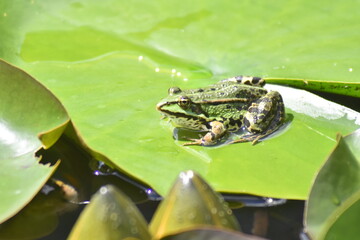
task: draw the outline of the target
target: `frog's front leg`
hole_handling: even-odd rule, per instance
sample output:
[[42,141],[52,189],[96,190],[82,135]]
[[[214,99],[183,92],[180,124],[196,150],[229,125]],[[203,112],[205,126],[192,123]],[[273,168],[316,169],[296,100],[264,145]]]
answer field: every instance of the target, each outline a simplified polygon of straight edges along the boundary
[[230,143],[245,142],[251,141],[254,144],[260,139],[269,135],[275,131],[280,127],[283,122],[285,118],[285,114],[283,101],[281,95],[275,91],[271,91],[256,101],[249,107],[247,112],[245,113],[243,123],[245,127],[250,133],[249,135],[246,135],[239,139]]
[[218,141],[220,139],[225,135],[227,131],[223,123],[222,123],[218,121],[212,121],[214,122],[210,122],[211,130],[201,138],[199,139],[191,139],[193,142],[186,143],[182,144],[185,146],[190,145],[199,145],[206,146],[215,145]]

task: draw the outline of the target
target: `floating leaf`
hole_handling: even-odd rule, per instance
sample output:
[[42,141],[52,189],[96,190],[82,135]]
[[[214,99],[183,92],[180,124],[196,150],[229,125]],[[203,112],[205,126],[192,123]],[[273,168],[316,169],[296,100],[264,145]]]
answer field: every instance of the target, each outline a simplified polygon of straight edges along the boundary
[[351,82],[342,82],[314,80],[300,79],[290,79],[282,78],[284,79],[270,78],[266,78],[265,81],[269,83],[277,84],[286,85],[298,88],[309,90],[326,92],[340,94],[360,98],[360,82],[355,83]]
[[315,239],[335,239],[334,236],[337,236],[342,239],[355,239],[360,233],[359,228],[354,224],[354,220],[360,220],[359,202],[360,198],[360,156],[359,152],[360,144],[359,140],[360,130],[358,130],[354,133],[344,138],[339,137],[338,144],[323,167],[318,174],[313,185],[306,208],[306,218],[305,222],[308,233]]
[[[4,221],[12,216],[31,200],[51,175],[56,168],[56,166],[51,167],[42,165],[37,162],[40,160],[35,157],[35,152],[42,146],[45,148],[50,147],[62,133],[68,121],[68,116],[59,101],[43,86],[23,71],[3,61],[0,61],[0,142],[0,222]],[[38,135],[42,136],[43,142],[40,142]]]
[[348,204],[348,208],[342,212],[341,213],[328,231],[326,235],[325,239],[333,239],[352,240],[358,238],[360,231],[358,227],[356,227],[356,223],[360,221],[360,192],[353,196],[357,198],[356,199],[352,199],[351,203],[346,203],[347,206]]

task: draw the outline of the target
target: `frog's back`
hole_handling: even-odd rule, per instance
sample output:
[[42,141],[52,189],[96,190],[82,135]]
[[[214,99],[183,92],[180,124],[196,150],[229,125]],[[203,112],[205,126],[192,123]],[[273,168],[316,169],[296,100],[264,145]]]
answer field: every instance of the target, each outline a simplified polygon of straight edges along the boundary
[[267,90],[259,86],[251,86],[235,82],[219,82],[219,83],[202,88],[196,89],[189,89],[182,92],[194,102],[201,105],[202,110],[208,114],[207,117],[219,120],[230,120],[235,126],[240,125],[244,114],[253,102],[266,94]]
[[266,94],[267,90],[261,87],[257,86],[251,86],[242,84],[235,82],[221,82],[202,88],[182,90],[182,94],[186,95],[194,101],[194,102],[199,101],[213,100],[238,98],[239,99],[245,99],[249,101],[253,101]]

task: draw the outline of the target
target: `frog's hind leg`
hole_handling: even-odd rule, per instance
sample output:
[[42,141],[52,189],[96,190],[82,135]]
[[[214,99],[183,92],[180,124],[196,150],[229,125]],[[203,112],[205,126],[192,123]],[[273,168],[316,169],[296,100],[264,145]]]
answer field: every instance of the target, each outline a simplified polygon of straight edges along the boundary
[[249,107],[247,112],[244,117],[244,125],[250,134],[245,135],[238,139],[229,143],[248,142],[252,142],[253,145],[257,143],[261,139],[271,134],[277,130],[285,120],[285,113],[283,101],[281,95],[275,91],[271,91],[261,98],[255,102]]
[[194,145],[210,146],[213,145],[217,144],[220,139],[226,134],[227,130],[222,122],[216,121],[214,121],[210,123],[211,129],[205,136],[199,139],[189,139],[193,142],[184,143],[183,146]]

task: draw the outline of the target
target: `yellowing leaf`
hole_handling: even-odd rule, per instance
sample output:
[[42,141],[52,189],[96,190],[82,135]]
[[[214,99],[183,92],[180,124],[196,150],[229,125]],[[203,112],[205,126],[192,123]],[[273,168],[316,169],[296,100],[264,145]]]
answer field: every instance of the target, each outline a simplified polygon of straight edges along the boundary
[[197,174],[191,171],[181,173],[170,191],[163,201],[162,201],[151,222],[150,229],[155,238],[160,238],[172,233],[182,230],[207,225],[219,227],[236,230],[239,230],[240,227],[236,219],[232,214],[231,210],[223,200],[221,196],[214,192],[210,186]]
[[151,239],[148,231],[146,222],[134,204],[130,200],[130,199],[112,186],[104,186],[93,196],[89,205],[85,208],[74,227],[68,239],[70,240],[85,239],[102,239],[106,240],[127,239],[137,239],[144,240]]

